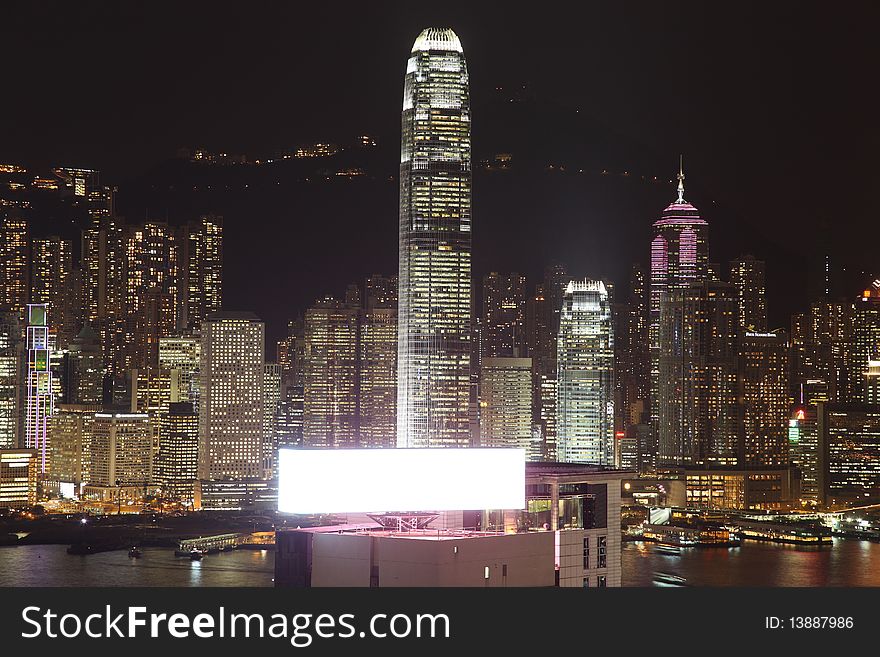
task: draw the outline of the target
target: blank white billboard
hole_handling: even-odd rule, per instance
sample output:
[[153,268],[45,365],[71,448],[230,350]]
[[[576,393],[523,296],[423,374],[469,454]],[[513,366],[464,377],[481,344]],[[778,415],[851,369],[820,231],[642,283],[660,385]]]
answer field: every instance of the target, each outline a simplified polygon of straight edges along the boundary
[[525,450],[517,448],[429,448],[341,449],[329,450],[283,448],[279,450],[278,509],[282,512],[302,514],[408,512],[495,509],[523,509],[525,505]]

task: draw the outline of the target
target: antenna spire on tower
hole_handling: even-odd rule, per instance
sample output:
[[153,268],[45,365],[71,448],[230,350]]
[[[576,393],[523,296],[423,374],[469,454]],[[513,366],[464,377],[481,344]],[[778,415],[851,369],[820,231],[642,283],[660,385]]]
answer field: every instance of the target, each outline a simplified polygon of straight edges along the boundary
[[684,196],[684,181],[685,177],[683,171],[683,157],[684,156],[680,155],[680,166],[678,176],[677,175],[678,181],[678,198],[677,203],[681,204],[685,203]]

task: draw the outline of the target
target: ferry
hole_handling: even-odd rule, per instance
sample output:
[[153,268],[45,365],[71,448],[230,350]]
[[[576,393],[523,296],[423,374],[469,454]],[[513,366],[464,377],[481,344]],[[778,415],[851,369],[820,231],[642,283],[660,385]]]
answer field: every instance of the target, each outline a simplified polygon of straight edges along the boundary
[[685,526],[645,524],[643,531],[643,538],[655,542],[660,545],[676,548],[689,547],[735,547],[740,545],[740,539],[726,528],[711,526]]
[[745,539],[802,545],[831,545],[833,541],[832,532],[830,528],[813,523],[783,522],[744,520],[731,521],[737,536],[741,539]]
[[193,548],[190,553],[190,559],[194,561],[197,561],[202,559],[203,557],[203,553],[200,549]]
[[654,576],[654,583],[670,586],[688,586],[686,578],[668,573],[656,572]]

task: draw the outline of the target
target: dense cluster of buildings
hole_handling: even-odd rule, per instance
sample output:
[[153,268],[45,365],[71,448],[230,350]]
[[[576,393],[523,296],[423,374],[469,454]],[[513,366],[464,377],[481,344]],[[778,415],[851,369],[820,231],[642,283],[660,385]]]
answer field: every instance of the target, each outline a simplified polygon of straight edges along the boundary
[[577,464],[634,471],[651,480],[684,483],[686,504],[699,507],[776,509],[877,502],[880,489],[880,280],[847,300],[826,295],[784,328],[768,328],[764,263],[748,254],[732,262],[726,273],[710,257],[709,221],[685,198],[684,171],[679,169],[677,197],[654,222],[646,267],[634,265],[628,287],[573,274],[562,264],[552,264],[538,282],[512,271],[484,275],[477,295],[472,281],[470,100],[467,67],[461,43],[452,30],[429,28],[420,34],[407,61],[403,95],[399,222],[399,265],[397,275],[374,274],[337,295],[320,298],[289,326],[275,353],[267,353],[264,323],[252,313],[232,311],[223,302],[223,218],[206,213],[181,226],[153,220],[130,222],[116,214],[113,189],[101,184],[97,171],[62,168],[26,183],[82,208],[88,219],[79,239],[32,234],[29,204],[16,199],[29,173],[17,165],[0,166],[5,186],[0,212],[0,506],[65,497],[110,502],[158,496],[192,508],[235,508],[274,499],[278,447],[521,447],[532,462]]

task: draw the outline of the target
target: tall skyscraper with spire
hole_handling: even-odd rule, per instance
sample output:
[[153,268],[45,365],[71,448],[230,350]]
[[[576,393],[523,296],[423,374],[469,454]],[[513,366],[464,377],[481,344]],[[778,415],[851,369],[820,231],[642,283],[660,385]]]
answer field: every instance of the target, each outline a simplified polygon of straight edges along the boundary
[[[698,210],[684,199],[684,180],[683,165],[681,161],[678,176],[677,199],[663,211],[660,218],[654,222],[650,261],[651,267],[649,305],[649,341],[651,361],[651,419],[652,429],[651,444],[646,451],[655,455],[658,449],[659,395],[661,339],[660,330],[661,306],[674,291],[684,289],[695,283],[702,283],[707,278],[708,264],[707,223],[701,218]],[[645,469],[651,470],[655,463],[644,464]]]
[[401,447],[444,447],[467,446],[470,442],[469,418],[471,351],[471,185],[472,181],[468,73],[461,43],[455,32],[447,28],[426,28],[416,39],[407,63],[403,96],[399,222],[399,291],[397,445]]

